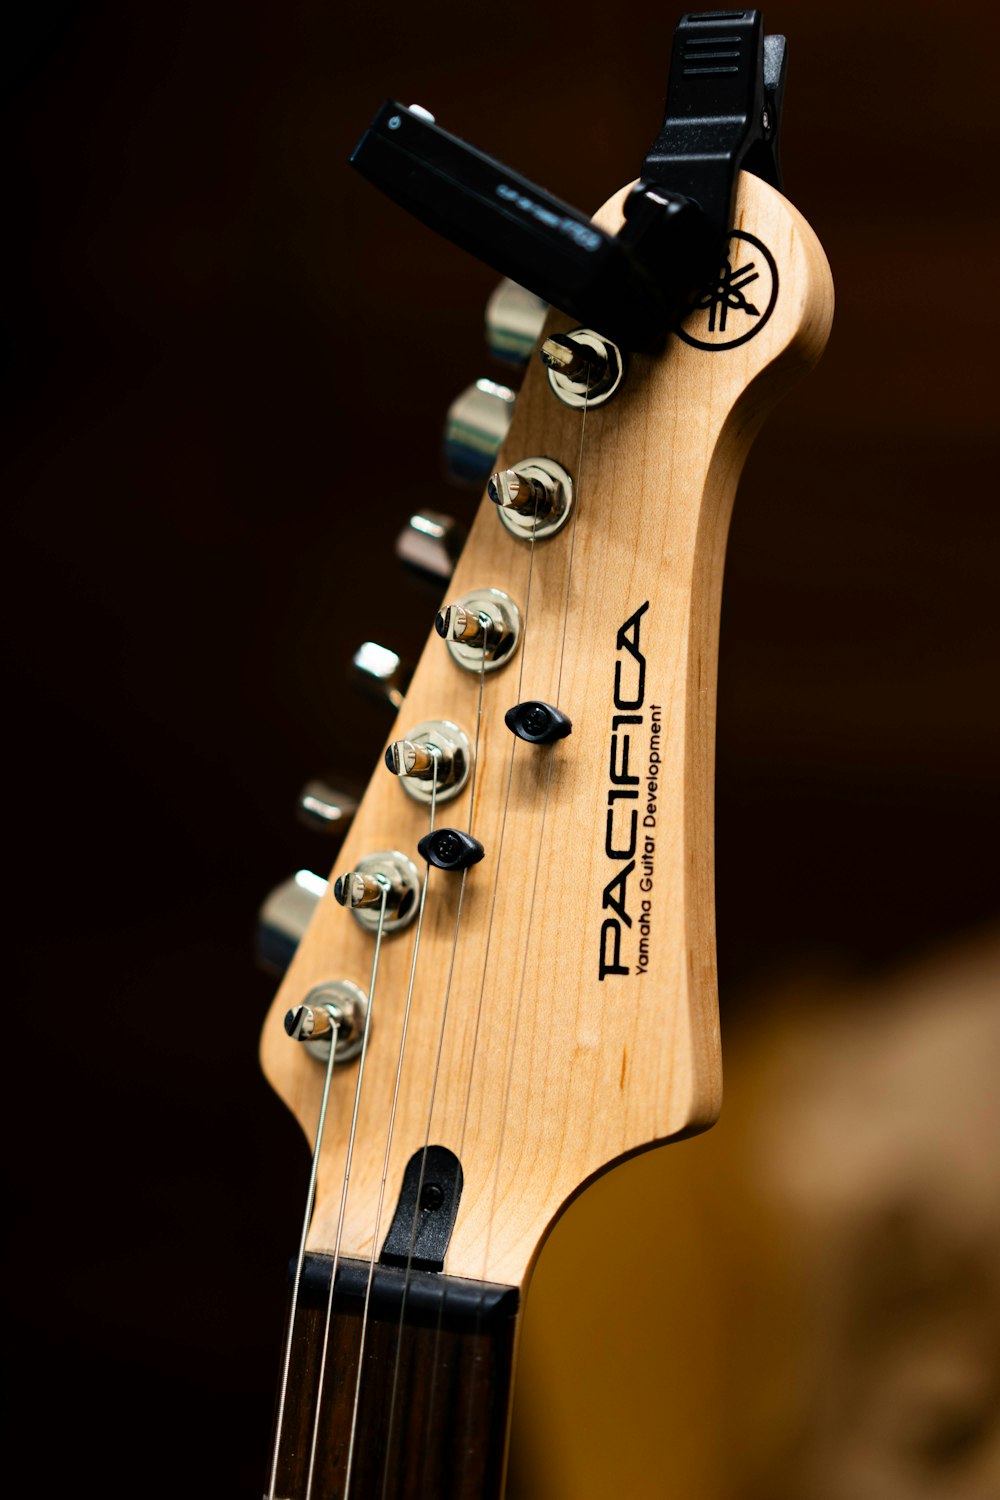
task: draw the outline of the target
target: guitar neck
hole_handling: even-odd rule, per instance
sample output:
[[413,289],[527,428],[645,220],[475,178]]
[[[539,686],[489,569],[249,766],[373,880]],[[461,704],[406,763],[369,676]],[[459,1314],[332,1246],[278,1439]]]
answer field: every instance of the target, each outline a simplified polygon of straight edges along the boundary
[[[502,1491],[519,1302],[518,1289],[422,1271],[377,1265],[372,1276],[367,1321],[363,1317],[369,1277],[368,1262],[341,1260],[332,1303],[329,1295],[332,1257],[311,1254],[306,1260],[300,1288],[285,1400],[284,1433],[274,1491],[276,1496],[343,1495],[350,1465],[351,1493],[388,1500],[408,1500],[417,1495],[433,1495],[439,1500],[497,1500]],[[316,1446],[311,1488],[308,1476]]]

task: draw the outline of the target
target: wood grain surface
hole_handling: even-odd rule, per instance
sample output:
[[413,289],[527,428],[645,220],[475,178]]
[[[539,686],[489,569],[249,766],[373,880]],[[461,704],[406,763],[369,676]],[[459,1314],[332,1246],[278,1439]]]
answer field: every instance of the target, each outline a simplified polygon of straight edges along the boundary
[[[506,667],[485,677],[471,828],[487,854],[468,876],[450,989],[448,983],[460,881],[431,872],[381,1217],[378,1203],[414,941],[413,926],[384,942],[341,1251],[366,1258],[390,1221],[405,1163],[428,1137],[459,1154],[466,1185],[446,1267],[454,1275],[521,1286],[554,1216],[588,1179],[629,1153],[712,1124],[721,1101],[714,934],[712,789],[718,623],[726,537],[736,484],[752,436],[783,388],[819,356],[830,326],[833,290],[825,257],[801,216],[776,192],[746,175],[741,181],[736,224],[769,248],[778,272],[773,310],[757,309],[760,330],[730,347],[704,349],[671,337],[662,355],[633,358],[622,393],[584,417],[554,399],[537,359],[526,376],[505,450],[506,462],[539,454],[557,459],[575,476],[577,521],[534,550],[509,535],[485,500],[449,590],[452,599],[483,585],[508,591],[527,617],[520,647]],[[328,896],[322,901],[270,1012],[261,1043],[266,1074],[310,1135],[315,1125],[323,1070],[285,1037],[282,1015],[320,981],[344,977],[368,988],[373,938]],[[646,663],[641,725],[631,727],[630,770],[640,775],[640,829],[644,821],[651,747],[660,751],[652,826],[642,830],[624,904],[621,973],[599,978],[601,928],[610,911],[605,891],[625,866],[606,852],[609,761],[621,772],[622,746],[610,751],[617,662],[624,654],[620,633],[630,618],[629,636]],[[475,735],[479,678],[458,668],[432,632],[391,738],[426,718],[451,718]],[[428,817],[378,764],[340,859],[340,870],[377,849],[414,850]],[[335,1073],[309,1246],[329,1251],[335,1240],[357,1063]],[[503,721],[504,710],[528,697],[557,703],[574,721],[573,736],[547,751],[513,740]],[[641,854],[650,859],[647,962],[639,963]],[[439,809],[439,824],[467,825],[469,790]],[[612,231],[620,223],[623,189],[597,218]],[[572,326],[553,314],[550,329]]]

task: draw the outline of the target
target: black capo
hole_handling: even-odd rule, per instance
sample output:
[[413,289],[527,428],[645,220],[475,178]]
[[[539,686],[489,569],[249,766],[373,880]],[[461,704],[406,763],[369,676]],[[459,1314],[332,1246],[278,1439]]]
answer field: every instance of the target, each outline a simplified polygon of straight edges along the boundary
[[616,236],[599,229],[584,215],[436,125],[426,111],[386,102],[352,154],[351,163],[377,186],[429,226],[571,316],[629,348],[654,348],[684,312],[691,293],[706,284],[719,267],[731,226],[738,171],[748,170],[779,189],[781,185],[778,145],[786,59],[785,38],[764,35],[761,12],[749,10],[684,15],[676,28],[663,127],[643,163],[640,180],[625,201],[625,224]]

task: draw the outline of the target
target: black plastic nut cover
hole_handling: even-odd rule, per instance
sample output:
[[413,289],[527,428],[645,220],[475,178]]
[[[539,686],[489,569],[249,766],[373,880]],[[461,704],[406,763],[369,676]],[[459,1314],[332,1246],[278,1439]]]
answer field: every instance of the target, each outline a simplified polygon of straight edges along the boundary
[[417,848],[422,857],[436,868],[452,872],[463,871],[482,860],[485,853],[484,846],[468,833],[452,828],[441,828],[426,835],[419,841]]
[[569,735],[572,730],[572,722],[569,717],[553,706],[537,700],[528,700],[509,709],[505,715],[505,721],[509,729],[518,737],[530,743],[539,744],[550,744]]

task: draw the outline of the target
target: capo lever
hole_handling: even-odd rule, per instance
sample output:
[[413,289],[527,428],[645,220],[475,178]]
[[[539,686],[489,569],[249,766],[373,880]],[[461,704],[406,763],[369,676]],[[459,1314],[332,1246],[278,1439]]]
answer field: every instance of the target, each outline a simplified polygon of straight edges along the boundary
[[631,348],[655,348],[684,312],[690,294],[710,279],[720,261],[731,225],[738,172],[742,167],[780,188],[778,145],[786,56],[784,37],[764,37],[761,12],[755,10],[685,15],[676,28],[664,124],[642,166],[641,179],[624,204],[626,223],[616,236],[599,229],[586,216],[438,126],[425,110],[389,101],[382,107],[352,155],[351,163],[374,184],[433,229],[584,324]]

